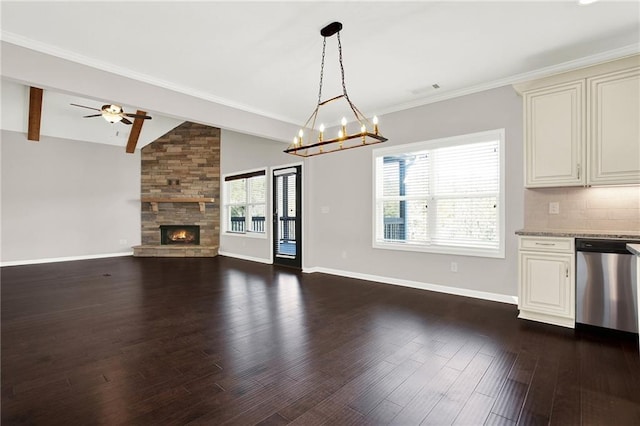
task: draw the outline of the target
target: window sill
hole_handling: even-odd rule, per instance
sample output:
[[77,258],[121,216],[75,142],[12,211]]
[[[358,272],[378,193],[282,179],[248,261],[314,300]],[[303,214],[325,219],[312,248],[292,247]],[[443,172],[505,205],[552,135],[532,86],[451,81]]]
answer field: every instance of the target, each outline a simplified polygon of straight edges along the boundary
[[225,236],[238,237],[242,237],[256,239],[267,239],[267,235],[265,231],[265,233],[259,233],[249,232],[251,233],[233,232],[226,231],[221,235]]
[[504,259],[505,257],[504,250],[496,249],[482,249],[450,246],[422,245],[397,242],[384,242],[374,241],[373,246],[374,249],[378,249],[400,251],[405,251],[420,252],[436,254],[442,254],[479,257]]

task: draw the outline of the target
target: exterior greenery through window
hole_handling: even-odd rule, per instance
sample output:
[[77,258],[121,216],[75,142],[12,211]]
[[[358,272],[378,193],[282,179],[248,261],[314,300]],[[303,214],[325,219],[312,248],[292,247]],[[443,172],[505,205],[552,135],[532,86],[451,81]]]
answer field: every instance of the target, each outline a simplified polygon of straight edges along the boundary
[[226,231],[232,233],[254,233],[265,234],[266,194],[266,170],[258,171],[228,176],[225,177],[225,201]]
[[390,249],[411,250],[493,257],[504,257],[504,129],[374,150],[375,211],[374,216],[374,247]]

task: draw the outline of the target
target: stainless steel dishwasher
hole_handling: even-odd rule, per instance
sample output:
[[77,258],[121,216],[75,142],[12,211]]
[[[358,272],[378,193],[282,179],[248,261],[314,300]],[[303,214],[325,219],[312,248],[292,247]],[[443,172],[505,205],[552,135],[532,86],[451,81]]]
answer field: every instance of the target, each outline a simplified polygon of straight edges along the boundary
[[587,239],[576,239],[576,323],[585,324],[634,333],[638,332],[638,317],[637,294],[638,288],[635,258],[626,248],[626,244],[631,241],[617,240]]

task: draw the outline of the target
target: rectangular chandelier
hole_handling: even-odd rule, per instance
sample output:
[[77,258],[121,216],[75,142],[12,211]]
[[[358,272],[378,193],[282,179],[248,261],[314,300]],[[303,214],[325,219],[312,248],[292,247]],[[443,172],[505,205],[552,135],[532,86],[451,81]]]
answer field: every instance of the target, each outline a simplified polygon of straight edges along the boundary
[[[374,115],[371,123],[350,100],[346,88],[342,58],[342,51],[340,38],[341,22],[333,22],[322,29],[320,32],[323,37],[323,44],[318,101],[316,107],[310,117],[284,152],[302,157],[308,157],[360,147],[381,143],[388,140],[379,133],[378,120]],[[340,130],[335,138],[325,139],[325,127],[321,123],[316,131],[316,120],[321,107],[341,99],[345,99],[359,126],[358,132],[348,133],[346,116],[342,118]],[[330,99],[322,101],[322,90],[326,44],[326,38],[337,34],[339,61],[343,93]],[[310,139],[307,135],[311,135]]]

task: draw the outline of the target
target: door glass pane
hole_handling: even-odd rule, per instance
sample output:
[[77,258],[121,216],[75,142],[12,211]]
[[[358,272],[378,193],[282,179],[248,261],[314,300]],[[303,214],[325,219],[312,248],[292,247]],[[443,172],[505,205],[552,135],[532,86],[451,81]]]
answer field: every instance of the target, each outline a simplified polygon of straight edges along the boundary
[[285,175],[276,176],[277,206],[276,210],[278,219],[276,225],[277,230],[276,253],[277,256],[295,256],[297,251],[296,242],[296,223],[297,217],[296,204],[296,174],[289,174]]

